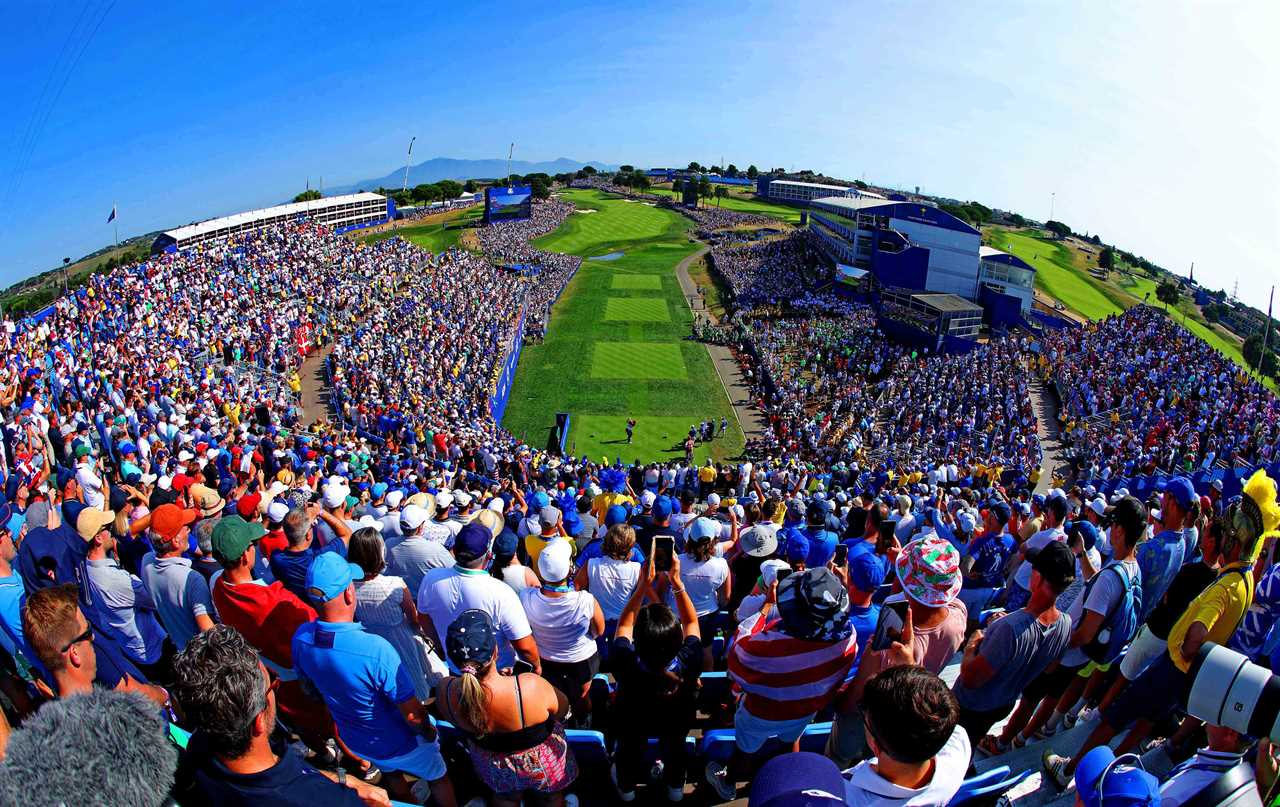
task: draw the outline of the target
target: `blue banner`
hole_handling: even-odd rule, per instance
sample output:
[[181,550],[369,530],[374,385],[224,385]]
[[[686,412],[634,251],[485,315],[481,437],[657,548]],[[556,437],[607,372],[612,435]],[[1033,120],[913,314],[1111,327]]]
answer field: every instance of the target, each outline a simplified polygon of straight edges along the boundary
[[525,309],[522,308],[513,339],[501,373],[490,399],[490,412],[496,424],[501,425],[516,372],[523,343],[523,333],[525,321]]

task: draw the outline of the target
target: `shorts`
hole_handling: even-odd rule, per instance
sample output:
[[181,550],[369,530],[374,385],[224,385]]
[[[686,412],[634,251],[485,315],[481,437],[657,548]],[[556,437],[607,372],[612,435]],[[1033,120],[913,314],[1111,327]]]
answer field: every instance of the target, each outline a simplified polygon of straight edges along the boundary
[[1133,681],[1162,653],[1167,653],[1167,640],[1156,637],[1148,626],[1144,625],[1131,643],[1121,663],[1120,671],[1126,681]]
[[771,737],[776,737],[784,744],[794,743],[803,733],[806,727],[813,721],[814,713],[790,720],[774,721],[756,717],[749,712],[743,702],[736,710],[734,722],[736,745],[744,753],[753,754],[759,751]]
[[473,743],[468,744],[470,759],[478,778],[498,795],[518,794],[528,791],[543,793],[555,793],[567,789],[577,777],[578,771],[576,760],[569,746],[562,726],[558,723],[547,739],[532,748],[514,752],[495,752],[479,748]]
[[1051,671],[1043,672],[1028,684],[1023,694],[1024,701],[1038,705],[1043,699],[1051,696],[1057,699],[1067,688],[1073,679],[1077,676],[1090,665],[1086,663],[1076,666],[1069,666],[1061,664]]
[[600,653],[595,653],[587,659],[575,662],[560,662],[542,659],[542,677],[551,683],[573,702],[580,698],[582,689],[600,669]]
[[1108,726],[1118,731],[1125,729],[1140,719],[1158,721],[1186,703],[1192,683],[1192,677],[1176,667],[1167,652],[1155,659],[1120,695],[1101,715]]
[[403,772],[429,782],[437,781],[447,774],[446,764],[441,754],[438,742],[428,742],[425,738],[416,737],[417,745],[413,750],[397,756],[386,758],[365,754],[365,758],[386,772]]

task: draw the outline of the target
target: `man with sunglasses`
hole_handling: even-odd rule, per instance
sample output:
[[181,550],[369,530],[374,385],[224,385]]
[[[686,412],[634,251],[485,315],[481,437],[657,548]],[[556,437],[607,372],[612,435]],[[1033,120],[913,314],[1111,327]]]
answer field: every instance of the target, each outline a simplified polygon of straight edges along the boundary
[[269,803],[283,805],[390,805],[387,793],[339,770],[336,774],[317,770],[304,762],[298,751],[286,744],[283,734],[275,731],[277,710],[275,689],[280,679],[271,677],[255,651],[235,629],[221,624],[192,638],[175,660],[175,697],[197,728],[181,758],[173,794],[184,805]]

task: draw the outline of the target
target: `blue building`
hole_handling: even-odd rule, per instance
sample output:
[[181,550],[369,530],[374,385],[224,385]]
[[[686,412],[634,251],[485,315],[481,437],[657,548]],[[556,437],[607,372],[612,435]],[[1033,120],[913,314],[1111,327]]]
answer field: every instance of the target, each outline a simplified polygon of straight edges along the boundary
[[990,293],[1016,298],[1021,312],[1026,313],[1031,309],[1034,302],[1034,291],[1035,269],[1018,257],[990,247],[982,246],[979,251],[980,264],[979,271],[979,287]]
[[810,227],[833,262],[871,271],[882,285],[913,290],[955,294],[973,302],[979,298],[980,234],[976,228],[938,208],[917,203],[873,198],[827,197],[810,201]]

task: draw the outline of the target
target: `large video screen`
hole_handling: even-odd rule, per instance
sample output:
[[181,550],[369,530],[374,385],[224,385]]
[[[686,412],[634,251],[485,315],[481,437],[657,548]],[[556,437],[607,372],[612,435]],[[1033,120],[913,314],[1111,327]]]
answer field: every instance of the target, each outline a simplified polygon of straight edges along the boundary
[[486,188],[485,193],[485,222],[495,222],[530,218],[531,213],[532,191],[530,186],[501,186]]

